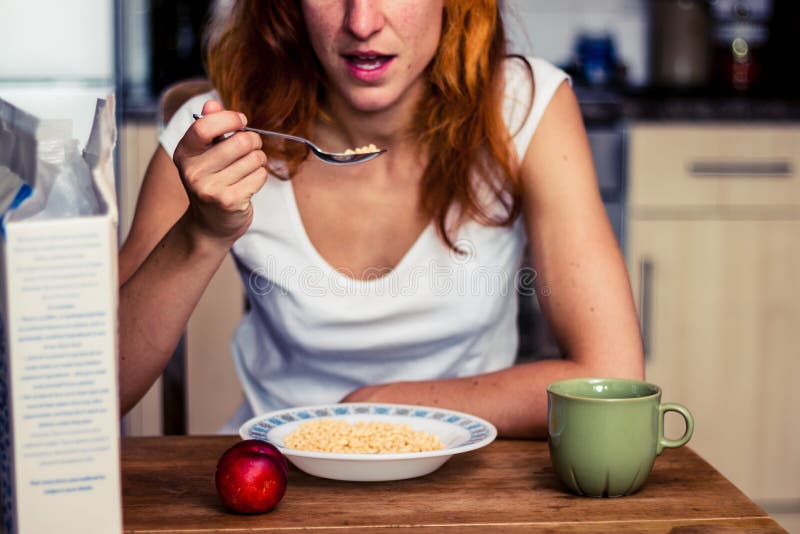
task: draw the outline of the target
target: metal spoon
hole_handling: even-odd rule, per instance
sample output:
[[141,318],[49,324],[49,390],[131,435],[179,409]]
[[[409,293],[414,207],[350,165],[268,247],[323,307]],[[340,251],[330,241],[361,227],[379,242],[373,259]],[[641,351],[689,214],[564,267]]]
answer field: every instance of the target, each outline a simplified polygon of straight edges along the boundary
[[[336,165],[347,165],[363,163],[377,157],[387,151],[383,149],[371,152],[347,154],[341,153],[332,153],[324,151],[305,138],[288,134],[264,130],[248,127],[243,127],[239,131],[247,131],[265,135],[274,136],[294,141],[300,142],[305,144],[317,158],[326,163]],[[199,119],[203,116],[196,114],[192,114],[195,120]]]

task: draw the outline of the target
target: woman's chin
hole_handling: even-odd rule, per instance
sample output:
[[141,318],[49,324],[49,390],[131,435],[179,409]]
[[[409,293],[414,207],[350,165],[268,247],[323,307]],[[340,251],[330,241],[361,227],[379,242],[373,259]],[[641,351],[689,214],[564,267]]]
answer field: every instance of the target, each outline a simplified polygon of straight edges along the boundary
[[368,98],[356,98],[350,100],[350,105],[354,111],[361,113],[377,113],[389,110],[396,103],[396,99],[386,98],[379,98],[372,97]]
[[390,110],[394,108],[402,107],[401,103],[404,100],[402,92],[392,91],[385,87],[374,87],[353,91],[346,95],[345,100],[354,111],[361,113],[378,113]]

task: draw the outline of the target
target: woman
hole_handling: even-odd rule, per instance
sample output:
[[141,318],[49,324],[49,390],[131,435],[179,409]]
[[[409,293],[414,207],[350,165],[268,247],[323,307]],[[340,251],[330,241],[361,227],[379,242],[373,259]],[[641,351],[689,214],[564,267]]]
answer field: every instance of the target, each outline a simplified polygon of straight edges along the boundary
[[[245,281],[252,309],[235,334],[231,348],[247,400],[225,430],[233,431],[250,416],[290,405],[343,401],[399,402],[449,407],[487,418],[507,437],[542,437],[546,431],[546,384],[572,376],[643,376],[641,345],[626,272],[600,198],[578,106],[564,73],[543,61],[507,58],[499,6],[494,1],[438,0],[290,0],[270,2],[236,0],[229,17],[213,31],[208,56],[209,75],[218,92],[190,100],[166,128],[146,175],[130,236],[120,254],[121,387],[123,411],[133,406],[161,372],[204,288],[227,253],[232,251]],[[512,366],[517,346],[515,276],[526,243],[534,260],[537,286],[548,288],[540,304],[566,358]],[[279,144],[239,130],[247,121],[255,127],[302,134],[330,152],[373,143],[388,152],[369,163],[338,168],[308,157],[299,143]]]

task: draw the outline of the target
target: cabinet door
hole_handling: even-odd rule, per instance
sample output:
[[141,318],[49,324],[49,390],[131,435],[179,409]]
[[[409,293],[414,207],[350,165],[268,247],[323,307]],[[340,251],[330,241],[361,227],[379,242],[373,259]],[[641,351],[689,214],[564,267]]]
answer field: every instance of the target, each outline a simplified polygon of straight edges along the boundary
[[767,207],[772,210],[797,211],[790,208],[800,204],[800,128],[795,124],[732,124],[722,125],[658,123],[654,124],[636,124],[629,129],[629,171],[631,178],[628,193],[628,203],[636,209],[662,213],[672,211],[676,208],[693,211],[737,207],[750,209]]
[[[751,497],[762,501],[800,499],[800,386],[800,238],[800,220],[631,220],[629,227],[629,267],[643,325],[647,356],[647,379],[663,387],[662,401],[684,403],[695,416],[695,433],[690,445]],[[667,416],[667,435],[681,435],[683,424]]]

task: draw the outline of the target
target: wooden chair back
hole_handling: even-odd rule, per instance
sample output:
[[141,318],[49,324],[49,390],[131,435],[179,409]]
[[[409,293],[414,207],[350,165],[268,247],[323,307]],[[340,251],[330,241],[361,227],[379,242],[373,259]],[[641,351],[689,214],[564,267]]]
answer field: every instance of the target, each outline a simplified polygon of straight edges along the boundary
[[209,91],[213,88],[210,81],[204,78],[193,78],[179,81],[169,86],[163,90],[160,96],[158,106],[158,121],[160,125],[166,125],[178,109],[187,101],[191,98]]

